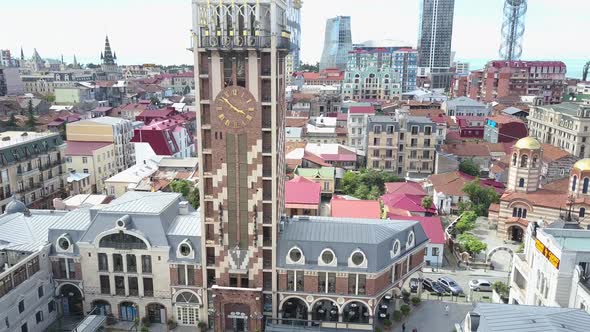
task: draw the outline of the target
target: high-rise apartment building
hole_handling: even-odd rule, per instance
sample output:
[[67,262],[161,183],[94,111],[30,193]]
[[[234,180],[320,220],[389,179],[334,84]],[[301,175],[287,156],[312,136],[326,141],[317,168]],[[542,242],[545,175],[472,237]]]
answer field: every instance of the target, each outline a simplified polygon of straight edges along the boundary
[[328,68],[337,68],[341,70],[345,70],[347,66],[348,54],[353,49],[352,45],[351,26],[351,18],[348,16],[339,16],[327,20],[325,34],[324,47],[320,63],[320,70],[324,70]]
[[418,40],[418,47],[419,53],[418,58],[419,76],[428,77],[432,88],[449,88],[452,75],[449,69],[451,66],[451,49],[453,26],[455,0],[422,0],[420,11],[420,22]]
[[[197,111],[197,130],[199,169],[199,187],[201,195],[201,254],[206,266],[201,273],[206,285],[205,294],[212,302],[211,308],[223,308],[223,313],[238,312],[262,316],[263,311],[276,315],[277,308],[271,304],[277,303],[275,251],[279,220],[284,208],[284,189],[285,167],[284,155],[285,127],[285,58],[290,51],[290,36],[287,31],[286,8],[284,2],[274,0],[238,2],[228,1],[213,4],[205,0],[193,1],[196,89],[196,99],[200,101]],[[237,329],[256,330],[256,319],[227,319],[215,316],[216,330]]]
[[[303,4],[303,0],[288,0],[287,9],[287,29],[290,34],[291,45],[290,58],[292,59],[293,71],[291,71],[291,75],[295,71],[299,70],[301,62],[300,56],[301,42],[301,9]],[[289,71],[286,72],[289,74]]]

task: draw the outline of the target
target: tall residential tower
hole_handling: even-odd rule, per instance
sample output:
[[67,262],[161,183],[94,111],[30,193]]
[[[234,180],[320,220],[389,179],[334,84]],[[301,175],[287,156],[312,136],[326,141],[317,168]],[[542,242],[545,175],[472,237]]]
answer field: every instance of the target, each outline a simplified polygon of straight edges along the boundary
[[351,18],[348,16],[340,16],[328,19],[326,25],[324,47],[320,63],[320,70],[324,70],[328,68],[337,68],[341,70],[345,70],[347,65],[348,54],[352,49],[351,24]]
[[451,49],[455,0],[422,0],[420,11],[420,23],[418,41],[419,56],[418,57],[419,76],[428,77],[432,88],[448,88],[450,85],[450,80],[452,76],[449,69],[451,65]]
[[205,266],[202,273],[204,290],[210,309],[215,309],[215,331],[253,331],[259,329],[263,313],[276,317],[277,290],[275,249],[280,215],[283,215],[285,166],[284,156],[285,80],[285,58],[290,50],[290,35],[287,29],[286,5],[284,1],[276,0],[221,1],[193,0],[193,36],[196,89],[195,94],[198,101],[197,131],[199,167],[200,211],[202,241],[201,246],[202,261]]

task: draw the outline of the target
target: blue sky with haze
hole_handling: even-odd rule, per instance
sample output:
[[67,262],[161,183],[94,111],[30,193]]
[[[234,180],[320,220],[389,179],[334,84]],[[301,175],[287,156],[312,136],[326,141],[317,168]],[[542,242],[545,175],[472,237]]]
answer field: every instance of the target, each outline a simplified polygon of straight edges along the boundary
[[[8,48],[17,53],[22,45],[28,58],[34,47],[45,57],[59,57],[63,52],[65,60],[70,62],[74,52],[81,63],[98,62],[106,33],[110,36],[112,46],[122,64],[137,63],[191,63],[192,57],[186,49],[190,44],[189,33],[191,21],[191,0],[0,0],[2,16],[0,20],[0,48]],[[397,39],[416,44],[420,0],[304,0],[302,30],[302,59],[308,62],[318,61],[321,54],[326,19],[338,15],[352,15],[353,42],[361,42],[370,39]],[[579,33],[588,27],[587,15],[590,11],[590,0],[529,0],[529,8],[526,19],[523,59],[545,59],[582,60],[590,57],[590,43],[578,43],[583,40]],[[497,57],[500,40],[503,0],[456,0],[456,5],[453,44],[457,59],[468,59],[478,63]],[[579,70],[571,67],[569,73]]]

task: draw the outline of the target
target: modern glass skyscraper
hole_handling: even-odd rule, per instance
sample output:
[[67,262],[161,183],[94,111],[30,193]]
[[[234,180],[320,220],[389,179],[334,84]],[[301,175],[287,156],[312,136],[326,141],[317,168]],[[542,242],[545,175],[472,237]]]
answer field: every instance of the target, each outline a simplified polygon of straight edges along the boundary
[[348,54],[352,49],[351,24],[351,18],[348,16],[339,16],[334,18],[328,19],[326,26],[324,47],[320,64],[320,71],[329,68],[338,68],[341,70],[346,70]]
[[449,88],[451,75],[449,69],[451,65],[451,49],[454,13],[455,0],[422,0],[420,11],[420,23],[418,41],[418,47],[419,53],[418,58],[419,76],[429,76],[432,88]]

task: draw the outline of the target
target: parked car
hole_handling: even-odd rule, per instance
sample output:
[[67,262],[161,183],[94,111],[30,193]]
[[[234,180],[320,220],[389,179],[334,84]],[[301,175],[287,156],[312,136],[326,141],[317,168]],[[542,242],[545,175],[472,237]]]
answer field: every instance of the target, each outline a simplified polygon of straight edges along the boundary
[[433,280],[430,278],[426,278],[422,281],[424,289],[430,292],[434,292],[440,294],[444,293],[445,289],[438,282]]
[[438,281],[446,291],[450,292],[454,295],[456,295],[463,294],[463,290],[452,278],[445,276],[444,277],[438,278]]
[[421,279],[417,278],[411,278],[410,281],[410,290],[412,293],[416,293],[418,289],[419,284],[421,281]]
[[471,290],[478,291],[492,291],[492,286],[491,282],[485,279],[474,279],[469,282],[469,286]]

